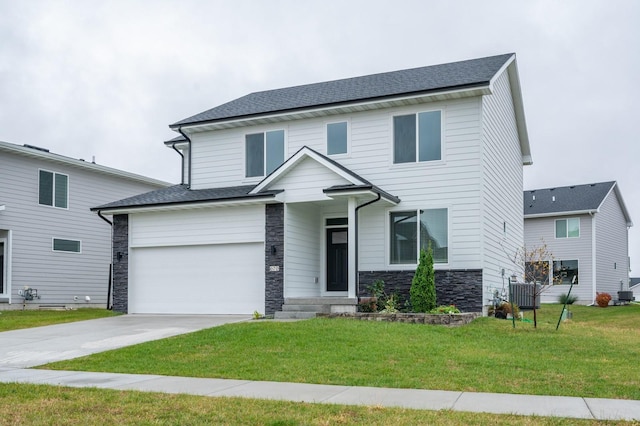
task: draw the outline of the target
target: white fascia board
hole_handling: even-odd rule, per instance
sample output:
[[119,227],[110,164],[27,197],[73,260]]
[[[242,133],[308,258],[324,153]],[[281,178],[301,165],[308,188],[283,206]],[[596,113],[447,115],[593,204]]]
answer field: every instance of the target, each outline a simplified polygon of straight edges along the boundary
[[603,199],[601,203],[598,207],[598,211],[600,209],[611,193],[613,191],[615,191],[618,200],[626,222],[627,227],[632,227],[633,223],[630,216],[625,203],[624,202],[621,192],[616,181],[614,183],[607,194]]
[[[335,199],[361,196],[365,195],[369,195],[375,198],[378,196],[378,192],[371,190],[353,190],[351,191],[339,191],[333,194],[324,194],[328,197]],[[394,206],[398,204],[397,202],[387,197],[383,194],[380,194],[381,198],[380,199]]]
[[265,189],[273,182],[274,182],[284,175],[296,165],[304,159],[309,158],[313,159],[333,172],[337,174],[354,185],[361,185],[365,183],[342,169],[331,163],[307,147],[305,146],[287,160],[277,169],[264,179],[249,192],[249,194],[256,194]]
[[174,130],[178,128],[185,132],[189,131],[190,133],[247,126],[257,124],[281,122],[294,119],[309,118],[314,118],[339,114],[388,108],[397,103],[406,105],[426,102],[486,95],[491,94],[490,84],[471,88],[447,90],[415,95],[392,97],[370,101],[356,102],[330,106],[305,109],[301,108],[293,111],[247,117],[234,118],[212,122],[196,123],[172,127]]
[[557,216],[572,216],[588,214],[593,214],[599,212],[599,209],[592,209],[590,210],[571,211],[559,212],[544,213],[536,214],[525,214],[523,219],[540,218],[545,218]]
[[276,203],[280,202],[272,196],[267,197],[253,197],[249,199],[218,201],[210,201],[186,203],[167,204],[163,205],[146,206],[97,210],[95,212],[100,212],[105,215],[131,214],[147,212],[169,211],[188,210],[216,207],[226,207]]

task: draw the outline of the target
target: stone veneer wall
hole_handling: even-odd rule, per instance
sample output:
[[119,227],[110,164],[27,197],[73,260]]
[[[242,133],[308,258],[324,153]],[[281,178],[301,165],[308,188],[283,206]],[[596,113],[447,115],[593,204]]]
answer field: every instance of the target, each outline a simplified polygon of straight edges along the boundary
[[[435,270],[435,276],[437,305],[454,305],[462,312],[483,312],[482,283],[482,269],[475,270]],[[388,294],[394,292],[400,296],[402,306],[410,297],[410,287],[415,271],[359,271],[359,277],[358,296],[371,296],[367,289],[375,280],[382,279],[385,283],[385,290]]]
[[[266,218],[265,223],[265,315],[273,315],[276,311],[280,311],[284,302],[284,204],[266,204],[265,213]],[[271,266],[279,268],[276,272],[271,270]],[[275,254],[271,252],[273,246],[275,249]]]
[[[128,243],[128,215],[122,214],[113,216],[113,292],[112,296],[113,300],[113,310],[119,312],[124,313],[128,313],[128,254],[129,250]],[[118,253],[122,254],[120,259],[118,259]]]

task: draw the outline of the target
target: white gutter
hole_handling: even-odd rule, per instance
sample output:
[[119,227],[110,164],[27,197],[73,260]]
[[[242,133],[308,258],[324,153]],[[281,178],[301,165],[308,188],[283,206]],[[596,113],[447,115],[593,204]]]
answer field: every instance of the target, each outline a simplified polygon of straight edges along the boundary
[[525,219],[534,218],[541,218],[559,216],[570,216],[590,214],[594,214],[600,211],[596,209],[591,209],[589,210],[566,211],[546,213],[532,214],[525,214],[524,217]]

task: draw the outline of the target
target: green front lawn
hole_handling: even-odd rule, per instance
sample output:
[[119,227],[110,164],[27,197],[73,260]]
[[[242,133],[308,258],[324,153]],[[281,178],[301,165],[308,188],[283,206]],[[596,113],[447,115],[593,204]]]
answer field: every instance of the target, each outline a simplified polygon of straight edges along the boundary
[[40,385],[14,384],[0,384],[0,425],[102,425],[106,424],[129,425],[152,424],[195,425],[260,425],[283,426],[306,425],[425,425],[429,424],[448,425],[573,425],[634,424],[623,422],[604,422],[588,420],[517,416],[444,411],[408,410],[410,409],[300,403],[239,398],[214,398],[197,396],[94,389],[81,389]]
[[70,310],[16,310],[0,311],[0,332],[35,327],[78,321],[107,317],[117,315],[117,313],[105,309],[85,308],[84,309]]
[[560,305],[545,305],[538,313],[538,330],[531,323],[518,322],[513,330],[511,321],[483,317],[466,326],[457,328],[424,325],[358,321],[345,319],[318,319],[296,322],[254,321],[227,325],[193,333],[48,365],[52,369],[80,370],[204,377],[366,386],[591,397],[640,399],[640,374],[636,360],[640,358],[640,305],[601,308],[572,305],[573,320],[563,323],[557,332],[555,327],[561,309]]

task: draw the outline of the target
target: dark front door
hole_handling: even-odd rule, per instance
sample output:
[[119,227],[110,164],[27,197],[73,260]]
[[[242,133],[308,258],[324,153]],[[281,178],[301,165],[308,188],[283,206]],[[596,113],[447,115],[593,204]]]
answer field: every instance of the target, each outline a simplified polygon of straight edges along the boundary
[[330,228],[326,230],[327,266],[327,291],[348,291],[348,285],[347,278],[348,276],[348,253],[347,236],[348,238],[347,228]]

